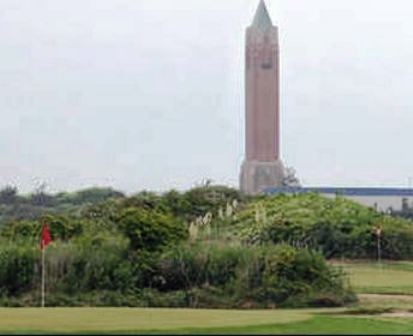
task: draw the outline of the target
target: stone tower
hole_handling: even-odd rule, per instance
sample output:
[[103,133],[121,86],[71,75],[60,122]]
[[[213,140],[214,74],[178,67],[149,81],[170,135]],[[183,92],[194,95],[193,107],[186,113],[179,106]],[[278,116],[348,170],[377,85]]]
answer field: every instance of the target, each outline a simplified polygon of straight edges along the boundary
[[268,187],[282,187],[285,173],[283,165],[280,159],[280,155],[279,80],[279,55],[278,28],[273,25],[264,1],[261,0],[251,26],[247,28],[246,37],[246,84],[246,157],[241,169],[240,183],[241,191],[248,194],[256,194]]

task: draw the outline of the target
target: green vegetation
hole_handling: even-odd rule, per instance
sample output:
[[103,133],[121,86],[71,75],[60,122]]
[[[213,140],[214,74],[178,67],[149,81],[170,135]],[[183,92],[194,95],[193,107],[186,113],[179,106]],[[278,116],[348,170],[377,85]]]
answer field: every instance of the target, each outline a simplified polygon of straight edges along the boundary
[[11,220],[36,220],[41,216],[46,214],[63,215],[69,215],[78,214],[83,208],[92,204],[97,204],[105,201],[109,199],[121,199],[126,196],[122,193],[109,188],[93,188],[71,193],[60,193],[56,195],[50,195],[45,192],[45,186],[40,186],[33,194],[27,195],[22,195],[18,194],[18,190],[13,187],[9,186],[0,190],[0,225]]
[[265,197],[249,202],[233,222],[234,232],[238,233],[242,241],[254,244],[261,244],[285,242],[295,246],[306,247],[320,251],[326,258],[377,259],[377,241],[374,231],[375,227],[381,227],[383,231],[381,246],[381,254],[384,259],[400,260],[413,258],[413,223],[408,220],[381,214],[372,209],[360,205],[340,197],[332,199],[325,198],[315,194],[301,194],[293,196],[280,195],[275,197]]
[[[320,254],[310,249],[295,247],[285,243],[258,245],[241,242],[233,232],[232,222],[239,211],[251,201],[242,197],[236,190],[217,186],[207,186],[193,189],[185,193],[173,191],[161,195],[145,192],[129,197],[111,190],[94,189],[70,194],[48,195],[43,192],[23,197],[19,196],[7,189],[3,192],[3,206],[8,207],[27,202],[44,210],[54,206],[54,211],[44,213],[36,219],[2,217],[0,229],[0,304],[4,306],[37,306],[39,302],[39,290],[41,270],[38,242],[42,222],[49,225],[53,242],[47,249],[47,306],[177,307],[216,308],[251,308],[343,306],[356,300],[341,271],[328,265]],[[67,212],[56,211],[69,202],[75,210]]]
[[[250,308],[324,306],[341,306],[356,299],[343,281],[341,273],[328,266],[321,256],[304,249],[300,250],[281,245],[265,248],[246,247],[242,249],[238,247],[211,245],[207,249],[202,245],[189,246],[185,243],[169,247],[167,251],[149,252],[143,250],[135,251],[124,238],[111,239],[107,236],[104,241],[94,245],[82,245],[76,240],[56,245],[48,250],[48,264],[47,273],[48,295],[48,306],[124,306],[147,307]],[[40,283],[39,272],[39,251],[34,247],[25,247],[9,244],[8,249],[3,248],[3,262],[0,275],[3,296],[0,302],[7,306],[35,306],[39,304],[38,287]]]
[[[42,223],[48,223],[54,241],[47,249],[47,305],[56,307],[105,306],[117,307],[244,308],[340,307],[353,303],[357,300],[344,273],[349,273],[356,291],[366,293],[410,293],[410,264],[392,264],[390,272],[382,275],[367,267],[353,272],[355,266],[336,267],[328,264],[324,258],[375,258],[377,249],[374,227],[383,227],[382,256],[388,259],[410,258],[413,253],[413,226],[411,221],[384,215],[341,198],[328,199],[312,194],[288,196],[246,198],[231,188],[207,185],[181,193],[173,191],[162,194],[143,192],[129,197],[111,189],[91,189],[70,194],[47,195],[43,190],[27,196],[20,196],[12,187],[0,191],[0,306],[35,306],[39,305],[40,265],[39,235]],[[382,284],[392,277],[398,277],[397,288]],[[28,211],[20,213],[18,209],[24,205]],[[374,281],[364,281],[375,273]]]

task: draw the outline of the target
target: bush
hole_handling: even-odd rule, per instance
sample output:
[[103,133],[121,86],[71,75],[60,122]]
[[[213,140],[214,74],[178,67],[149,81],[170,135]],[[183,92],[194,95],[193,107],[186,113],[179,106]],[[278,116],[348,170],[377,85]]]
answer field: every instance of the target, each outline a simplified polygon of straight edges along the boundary
[[38,246],[31,246],[27,244],[21,244],[7,243],[3,241],[0,248],[0,292],[7,295],[18,295],[26,291],[33,289],[40,280],[39,272],[40,252]]
[[174,244],[184,239],[188,236],[187,226],[170,215],[154,211],[150,211],[140,208],[129,208],[124,210],[119,219],[119,224],[125,235],[129,238],[132,249],[137,250],[157,251],[169,245]]
[[189,290],[196,287],[211,286],[223,286],[236,277],[237,268],[244,262],[248,253],[245,248],[237,247],[228,247],[216,245],[206,246],[202,244],[192,245],[183,244],[172,248],[161,256],[157,268],[158,275],[161,281],[157,287],[164,291],[183,289]]
[[[157,287],[163,291],[172,291],[180,289],[185,289],[190,299],[190,306],[206,305],[206,297],[212,298],[217,297],[224,298],[225,306],[236,307],[242,307],[247,302],[253,302],[255,307],[280,306],[298,306],[319,305],[323,302],[327,305],[342,305],[355,300],[355,297],[343,281],[342,274],[326,264],[324,259],[320,254],[304,249],[296,249],[286,245],[255,247],[237,247],[213,245],[208,248],[204,246],[181,246],[166,253],[161,257],[158,272],[162,282]],[[207,292],[212,293],[218,291],[220,295],[201,296]],[[329,300],[320,300],[328,296]]]
[[55,284],[54,288],[71,293],[82,292],[88,292],[96,290],[123,291],[135,288],[136,278],[133,272],[134,268],[128,257],[128,242],[123,237],[119,236],[107,235],[101,234],[99,238],[95,237],[83,237],[71,243],[65,244],[59,244],[49,251],[50,258],[49,263],[51,269],[47,272],[52,276],[57,273],[53,281],[49,280],[50,286]]

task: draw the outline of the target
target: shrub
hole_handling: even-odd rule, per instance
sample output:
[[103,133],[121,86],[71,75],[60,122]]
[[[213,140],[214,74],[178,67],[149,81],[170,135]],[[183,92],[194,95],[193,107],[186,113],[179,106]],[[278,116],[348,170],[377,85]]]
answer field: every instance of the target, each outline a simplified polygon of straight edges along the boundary
[[5,294],[10,295],[18,295],[26,291],[33,289],[36,283],[39,283],[40,279],[38,269],[39,271],[40,252],[38,246],[31,246],[28,244],[21,244],[7,243],[3,241],[0,248],[0,291]]
[[[209,247],[186,245],[169,251],[161,257],[158,272],[159,276],[164,281],[157,287],[163,291],[185,289],[190,298],[190,306],[205,304],[205,297],[196,297],[209,291],[211,293],[218,291],[221,298],[225,297],[226,306],[241,307],[247,302],[254,302],[254,306],[265,307],[272,305],[293,306],[320,305],[323,301],[327,305],[341,305],[356,300],[350,289],[345,284],[341,273],[327,265],[324,259],[320,254],[304,249],[296,249],[287,245],[252,247],[234,247],[222,245],[213,245]],[[330,299],[322,301],[321,297]]]
[[150,211],[140,208],[127,208],[121,215],[119,219],[119,224],[125,235],[129,238],[132,250],[140,250],[144,249],[150,251],[156,251],[165,247],[166,246],[179,242],[188,236],[188,231],[186,225],[180,221],[176,220],[173,216],[155,211]]

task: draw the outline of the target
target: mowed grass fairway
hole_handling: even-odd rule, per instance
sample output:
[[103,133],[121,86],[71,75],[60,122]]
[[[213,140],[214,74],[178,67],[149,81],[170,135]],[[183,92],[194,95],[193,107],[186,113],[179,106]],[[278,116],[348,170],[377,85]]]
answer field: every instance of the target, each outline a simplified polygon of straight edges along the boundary
[[261,311],[232,311],[161,309],[142,309],[70,308],[42,309],[38,308],[30,309],[0,309],[0,324],[2,333],[24,334],[48,333],[83,334],[170,334],[215,334],[224,333],[228,334],[251,333],[261,334],[312,333],[323,334],[336,333],[408,333],[413,331],[413,321],[402,320],[392,321],[381,319],[345,317],[322,315],[327,310],[283,310]]
[[382,294],[400,294],[413,295],[413,263],[405,262],[386,262],[379,265],[378,263],[371,263],[362,262],[358,263],[347,263],[339,264],[349,276],[351,284],[357,293]]
[[312,317],[308,311],[288,310],[243,311],[209,310],[169,309],[108,308],[17,308],[13,309],[3,308],[0,312],[0,332],[44,332],[129,332],[157,330],[157,331],[168,330],[217,328],[234,327],[243,327],[259,325],[279,324],[304,321]]
[[396,312],[408,312],[413,310],[413,263],[385,263],[380,266],[374,263],[359,262],[357,263],[335,263],[337,267],[342,267],[348,272],[350,281],[360,295],[361,302],[358,306],[345,309],[259,310],[210,310],[164,309],[112,308],[0,308],[0,333],[25,334],[47,333],[78,334],[413,334],[413,314],[388,316],[378,314],[350,315],[348,310],[361,309],[376,309],[391,308]]
[[[413,320],[395,319],[336,316],[328,314],[326,310],[293,310],[251,311],[228,311],[161,309],[112,309],[100,308],[30,309],[0,309],[0,317],[1,333],[24,334],[50,333],[75,334],[186,334],[302,334],[351,334],[370,333],[379,334],[407,334],[413,332]],[[341,310],[332,310],[338,314]]]

